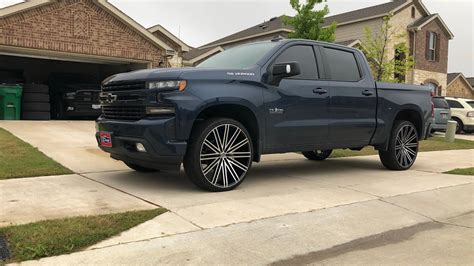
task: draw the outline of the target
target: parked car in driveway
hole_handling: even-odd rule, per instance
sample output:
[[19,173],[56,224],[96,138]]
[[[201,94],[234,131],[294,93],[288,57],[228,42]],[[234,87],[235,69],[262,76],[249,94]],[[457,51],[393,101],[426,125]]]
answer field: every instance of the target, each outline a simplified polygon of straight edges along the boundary
[[460,134],[463,130],[466,133],[474,133],[474,99],[468,99],[452,97],[445,97],[446,100],[450,106],[452,119],[457,122],[457,126],[456,133]]
[[189,179],[199,187],[211,191],[224,191],[233,189],[242,183],[254,161],[258,162],[263,154],[301,151],[307,159],[318,161],[326,159],[334,148],[347,148],[357,150],[369,145],[377,148],[384,167],[394,170],[406,170],[412,166],[417,156],[419,141],[425,138],[431,130],[432,104],[431,93],[428,87],[402,84],[375,82],[365,57],[359,50],[339,45],[305,40],[273,40],[234,47],[209,58],[195,68],[144,70],[114,75],[104,80],[100,97],[104,113],[97,119],[96,136],[100,148],[137,171],[153,171],[166,169],[179,170],[182,162]]
[[97,118],[101,113],[101,108],[99,100],[100,88],[100,82],[94,77],[85,74],[69,73],[53,73],[48,77],[48,82],[51,98],[51,108],[52,118],[59,119],[82,118]]
[[444,98],[445,97],[433,97],[434,111],[434,122],[432,126],[432,132],[441,131],[446,131],[447,123],[451,118],[451,111],[449,106],[447,102]]

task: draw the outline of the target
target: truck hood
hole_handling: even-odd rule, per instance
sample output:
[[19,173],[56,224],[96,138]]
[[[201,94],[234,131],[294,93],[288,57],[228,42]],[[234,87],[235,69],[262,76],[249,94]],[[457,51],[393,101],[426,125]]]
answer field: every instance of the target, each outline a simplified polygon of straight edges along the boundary
[[111,83],[126,81],[140,81],[163,80],[171,80],[175,79],[194,80],[210,79],[217,80],[248,80],[257,81],[260,77],[259,69],[250,69],[246,70],[234,69],[223,69],[197,68],[189,67],[187,68],[175,68],[153,69],[149,69],[117,74],[107,78],[103,82],[103,84],[113,82]]

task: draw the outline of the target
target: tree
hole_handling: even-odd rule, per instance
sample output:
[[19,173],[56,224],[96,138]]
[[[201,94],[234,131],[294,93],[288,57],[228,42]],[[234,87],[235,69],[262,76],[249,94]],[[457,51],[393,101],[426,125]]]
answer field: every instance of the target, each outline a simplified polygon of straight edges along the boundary
[[333,42],[335,39],[335,35],[336,23],[334,22],[327,27],[323,27],[324,21],[324,17],[329,13],[329,9],[326,4],[322,10],[314,10],[315,5],[327,0],[307,0],[305,4],[300,4],[298,0],[290,0],[290,4],[297,13],[294,17],[285,16],[283,20],[285,24],[294,26],[294,31],[289,34],[288,38],[295,38],[317,40],[329,42]]
[[[367,58],[374,75],[374,77],[377,81],[394,82],[404,82],[406,73],[413,67],[414,63],[413,56],[409,55],[409,49],[406,43],[406,33],[398,34],[393,28],[390,22],[393,15],[391,14],[383,18],[383,22],[375,34],[370,27],[365,27],[365,39],[362,43],[363,50]],[[390,49],[394,49],[394,56],[391,57]],[[395,43],[395,45],[390,45]]]

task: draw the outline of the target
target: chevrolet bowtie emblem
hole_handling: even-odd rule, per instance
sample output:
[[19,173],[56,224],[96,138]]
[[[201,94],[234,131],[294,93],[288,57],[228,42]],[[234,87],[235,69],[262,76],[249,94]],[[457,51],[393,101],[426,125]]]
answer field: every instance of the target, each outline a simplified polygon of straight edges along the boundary
[[116,101],[117,99],[117,95],[110,93],[101,93],[100,96],[100,100],[103,102],[108,103],[112,103]]

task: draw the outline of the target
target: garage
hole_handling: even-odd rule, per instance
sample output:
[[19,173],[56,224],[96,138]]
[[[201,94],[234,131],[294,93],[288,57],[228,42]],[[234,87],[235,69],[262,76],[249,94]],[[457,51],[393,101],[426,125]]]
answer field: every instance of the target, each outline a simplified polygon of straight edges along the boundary
[[31,120],[87,118],[96,118],[101,113],[99,101],[100,81],[113,74],[148,68],[169,66],[168,62],[176,53],[172,46],[147,30],[105,0],[59,0],[55,1],[33,0],[0,9],[0,84],[21,84],[23,91],[21,103],[22,119]]

